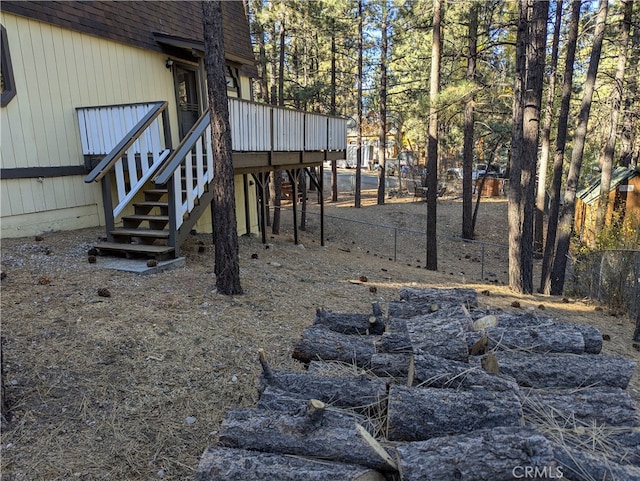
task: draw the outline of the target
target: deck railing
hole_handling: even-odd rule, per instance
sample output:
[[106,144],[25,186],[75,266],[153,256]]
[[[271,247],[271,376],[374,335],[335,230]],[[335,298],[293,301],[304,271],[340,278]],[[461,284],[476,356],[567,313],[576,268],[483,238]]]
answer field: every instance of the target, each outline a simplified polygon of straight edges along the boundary
[[[116,218],[147,181],[152,180],[158,185],[167,186],[169,193],[170,232],[176,233],[204,194],[209,191],[208,185],[213,179],[213,158],[211,144],[210,116],[208,111],[203,114],[177,148],[170,153],[169,142],[168,123],[166,102],[78,108],[78,118],[84,155],[105,156],[86,178],[85,182],[102,181],[107,227],[112,228]],[[331,117],[230,98],[229,109],[233,152],[307,152],[346,150],[346,119]],[[112,207],[111,186],[108,174],[115,173],[117,196],[116,206]]]
[[234,98],[229,98],[229,108],[233,150],[237,152],[279,152],[341,150],[346,149],[346,119],[288,109]]
[[88,183],[108,179],[108,174],[114,173],[117,196],[115,205],[111,198],[110,182],[103,185],[103,195],[108,226],[113,224],[115,219],[136,195],[142,187],[154,174],[170,153],[168,137],[168,120],[166,116],[167,101],[78,108],[77,113],[83,154],[87,156],[105,156],[84,180]]
[[[313,114],[231,98],[229,102],[229,111],[233,152],[274,152],[340,150],[346,149],[346,123],[344,119]],[[197,122],[175,151],[169,157],[154,179],[156,185],[166,185],[169,191],[170,232],[177,232],[182,226],[185,219],[208,189],[208,185],[213,179],[213,159],[211,145],[210,115],[208,110]]]
[[213,157],[211,143],[211,125],[209,111],[203,114],[177,148],[170,156],[153,181],[159,186],[166,185],[169,192],[169,207],[170,231],[175,232],[180,228],[187,213],[192,211],[197,201],[208,189],[208,185],[213,179]]

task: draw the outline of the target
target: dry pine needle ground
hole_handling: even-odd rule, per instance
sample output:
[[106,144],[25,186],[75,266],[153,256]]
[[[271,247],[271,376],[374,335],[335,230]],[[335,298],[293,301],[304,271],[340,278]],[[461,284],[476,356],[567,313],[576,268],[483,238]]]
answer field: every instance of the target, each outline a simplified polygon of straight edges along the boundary
[[[484,304],[507,309],[517,300],[523,310],[545,305],[547,315],[598,326],[612,340],[605,342],[605,351],[638,358],[630,343],[634,324],[622,317],[612,317],[584,302],[539,296],[515,296],[497,281],[490,285],[460,274],[468,270],[473,256],[462,256],[459,245],[444,243],[439,257],[440,273],[417,269],[421,253],[413,261],[391,262],[388,253],[375,250],[385,242],[375,238],[377,231],[328,219],[326,225],[332,240],[321,248],[317,229],[311,221],[309,231],[300,234],[303,247],[292,245],[288,226],[283,235],[269,239],[269,249],[256,238],[241,237],[240,255],[243,296],[227,297],[215,293],[213,250],[208,236],[193,236],[184,248],[186,266],[146,276],[104,269],[101,256],[89,263],[87,253],[103,230],[93,229],[43,235],[41,241],[33,238],[3,240],[2,250],[2,331],[7,399],[11,408],[11,421],[2,431],[2,480],[192,480],[202,450],[216,439],[216,431],[226,409],[254,405],[259,367],[256,351],[263,347],[273,369],[301,370],[290,357],[293,345],[320,307],[338,312],[370,312],[372,301],[379,301],[384,309],[403,286],[469,286],[491,294],[479,297]],[[425,206],[407,199],[390,199],[386,206],[376,207],[369,198],[360,210],[350,207],[352,200],[327,206],[327,214],[389,225],[424,228]],[[506,207],[504,200],[481,205],[477,236],[485,241],[504,242]],[[438,227],[448,235],[459,235],[460,201],[440,201]],[[637,372],[628,391],[639,402],[640,392]],[[283,225],[290,221],[285,211]]]

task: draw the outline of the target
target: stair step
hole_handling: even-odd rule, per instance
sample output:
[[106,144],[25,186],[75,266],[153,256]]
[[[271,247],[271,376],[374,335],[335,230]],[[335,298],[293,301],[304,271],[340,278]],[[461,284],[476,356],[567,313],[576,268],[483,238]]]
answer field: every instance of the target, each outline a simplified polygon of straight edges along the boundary
[[121,217],[124,220],[147,221],[162,221],[169,222],[169,215],[150,215],[134,214]]
[[148,193],[154,195],[160,195],[167,194],[169,190],[165,189],[148,189],[143,192]]
[[168,202],[156,201],[142,201],[144,202],[133,203],[134,207],[168,207]]
[[103,242],[95,245],[95,247],[101,252],[115,252],[130,255],[139,255],[151,257],[154,257],[159,260],[164,260],[173,257],[175,250],[173,247],[165,246],[120,243],[114,242]]
[[145,201],[157,201],[164,196],[168,196],[168,190],[166,189],[149,189],[144,191],[144,197]]
[[115,236],[141,237],[162,238],[168,238],[170,233],[166,230],[150,229],[133,229],[119,228],[109,232]]

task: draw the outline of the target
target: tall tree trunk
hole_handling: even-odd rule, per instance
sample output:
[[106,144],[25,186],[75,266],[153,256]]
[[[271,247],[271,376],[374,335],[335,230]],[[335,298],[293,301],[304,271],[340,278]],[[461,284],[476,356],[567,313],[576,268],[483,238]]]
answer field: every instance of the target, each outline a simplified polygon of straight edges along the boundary
[[276,54],[278,50],[278,35],[276,29],[276,25],[274,22],[273,27],[271,34],[271,47],[272,57],[269,63],[269,78],[270,98],[270,102],[273,106],[278,104],[277,86],[277,81],[278,77],[277,73]]
[[220,1],[202,1],[205,45],[205,62],[207,74],[209,108],[211,113],[212,143],[214,162],[214,175],[212,186],[214,198],[213,207],[216,287],[220,293],[227,295],[241,294],[239,262],[239,248],[237,230],[232,157],[231,132],[229,118],[225,71],[225,59],[222,22],[222,10]]
[[363,5],[362,0],[358,0],[358,77],[357,81],[358,85],[357,102],[358,129],[357,142],[357,154],[355,180],[355,208],[361,208],[361,187],[362,141],[363,109],[363,101],[362,97],[363,93]]
[[[336,98],[336,42],[335,19],[331,18],[330,22],[331,26],[331,107],[330,105],[331,115],[337,115]],[[337,166],[336,160],[331,160],[331,191],[332,195],[331,199],[334,203],[338,201],[338,189]]]
[[518,7],[519,16],[516,43],[516,65],[514,83],[514,93],[512,123],[511,157],[510,162],[508,211],[509,233],[509,284],[511,288],[519,292],[523,292],[522,283],[521,251],[523,246],[522,237],[522,200],[521,179],[524,144],[523,129],[525,77],[526,73],[526,46],[528,42],[528,8],[526,0],[519,0]]
[[[284,13],[281,13],[279,32],[278,66],[277,87],[277,97],[273,93],[272,87],[272,103],[275,105],[284,106],[284,84],[285,44],[286,34]],[[271,186],[270,190],[271,196],[271,204],[274,208],[272,227],[272,233],[278,236],[280,232],[281,214],[282,184],[282,171],[276,168],[271,178]]]
[[303,82],[301,82],[299,73],[301,69],[301,63],[304,65],[300,57],[298,37],[292,36],[290,49],[291,53],[291,60],[292,66],[291,81],[293,85],[298,86],[294,90],[292,95],[293,97],[293,108],[297,110],[301,110],[301,87],[306,86],[306,79],[303,78]]
[[609,129],[608,135],[601,161],[601,171],[600,194],[596,220],[596,235],[601,232],[605,224],[611,182],[617,131],[623,93],[623,88],[632,16],[633,4],[633,0],[621,0],[624,8],[624,13],[621,28],[621,33],[618,39],[620,51],[618,57],[614,81],[615,83],[614,90],[611,96],[611,111]]
[[252,25],[254,34],[258,47],[258,58],[256,64],[258,72],[258,78],[257,80],[258,90],[257,94],[258,98],[266,103],[269,103],[269,94],[267,80],[267,62],[265,42],[265,31],[264,27],[259,19],[263,9],[263,0],[257,0],[253,2],[255,10]]
[[383,0],[382,4],[381,39],[380,62],[380,146],[377,193],[377,205],[383,205],[385,197],[385,175],[387,128],[387,66],[388,44],[388,17],[387,0]]
[[557,67],[563,0],[556,0],[554,29],[553,34],[551,60],[549,69],[550,73],[549,77],[547,101],[544,118],[541,131],[541,150],[538,174],[534,221],[534,251],[538,253],[543,252],[544,240],[543,230],[544,224],[544,212],[546,196],[546,183],[551,141],[550,136],[554,106],[557,72]]
[[573,141],[573,147],[563,206],[558,228],[559,233],[552,271],[551,282],[551,295],[561,295],[564,288],[565,274],[574,220],[576,192],[581,168],[590,111],[595,84],[600,58],[608,9],[608,0],[600,0],[590,60],[576,129]]
[[540,287],[540,291],[549,295],[551,287],[551,270],[554,254],[557,234],[564,160],[571,95],[572,93],[574,64],[578,34],[581,0],[573,0],[571,4],[571,16],[568,28],[565,65],[563,77],[560,111],[558,115],[558,123],[554,158],[550,205],[547,227],[547,233],[544,250]]
[[437,200],[438,168],[438,118],[437,101],[439,92],[441,51],[442,41],[441,35],[442,31],[442,7],[441,0],[433,0],[433,20],[432,51],[430,81],[430,105],[428,135],[427,182],[427,214],[426,237],[426,269],[437,271]]
[[[463,170],[462,211],[462,237],[466,239],[474,239],[473,205],[473,180],[472,176],[473,166],[474,134],[474,128],[475,116],[474,112],[475,94],[472,93],[468,98],[465,105],[464,120]],[[467,64],[467,72],[466,76],[471,88],[475,91],[475,85],[478,27],[478,3],[471,3],[469,14],[468,45]]]
[[623,117],[621,137],[621,144],[619,160],[619,165],[627,167],[638,164],[637,159],[638,152],[635,152],[635,159],[634,156],[634,142],[638,135],[638,123],[640,120],[640,99],[638,87],[638,83],[640,58],[640,24],[635,23],[633,33],[631,37],[631,54],[627,70],[625,105],[623,111]]
[[284,75],[286,39],[285,20],[283,13],[280,21],[279,44],[279,54],[278,77],[278,106],[284,106]]
[[533,229],[535,198],[535,189],[540,120],[546,53],[547,21],[549,6],[549,1],[538,0],[533,3],[532,17],[530,24],[531,31],[527,48],[526,88],[524,94],[522,167],[520,181],[522,196],[520,209],[522,213],[521,236],[521,268],[519,282],[510,286],[519,292],[529,294],[533,293]]
[[[485,182],[487,177],[486,175],[481,178],[480,184],[476,186],[476,201],[472,216],[471,227],[472,232],[474,232],[477,221],[477,217],[479,209],[481,199],[481,195],[484,188]],[[495,153],[502,144],[502,141],[499,137],[490,152],[489,156],[487,160],[487,165],[491,165],[495,157]]]

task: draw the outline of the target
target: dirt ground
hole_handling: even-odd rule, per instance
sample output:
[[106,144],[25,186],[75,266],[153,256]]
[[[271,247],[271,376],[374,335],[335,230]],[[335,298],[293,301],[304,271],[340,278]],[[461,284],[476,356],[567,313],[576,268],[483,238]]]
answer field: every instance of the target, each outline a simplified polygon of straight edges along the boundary
[[[373,300],[386,307],[387,302],[398,299],[401,286],[470,287],[486,293],[478,297],[484,305],[512,310],[511,303],[518,300],[522,310],[535,309],[564,320],[595,325],[611,339],[604,342],[604,352],[640,359],[632,344],[633,323],[581,299],[514,295],[505,285],[504,250],[482,258],[478,245],[462,244],[447,237],[460,235],[461,203],[457,200],[439,200],[438,224],[441,235],[438,272],[425,271],[423,248],[408,249],[412,238],[405,237],[396,262],[386,240],[375,238],[391,231],[340,220],[336,217],[403,228],[424,228],[425,205],[408,198],[389,199],[385,206],[376,206],[367,198],[360,209],[353,208],[353,198],[345,197],[343,202],[326,205],[326,246],[320,246],[318,222],[311,219],[318,206],[309,206],[309,229],[300,234],[301,245],[293,245],[290,226],[279,236],[269,236],[265,247],[257,236],[240,238],[241,280],[245,295],[228,297],[216,294],[211,237],[195,234],[184,248],[186,263],[181,267],[144,276],[104,268],[105,258],[99,257],[94,265],[87,262],[87,251],[104,231],[96,229],[44,234],[41,241],[30,238],[2,240],[2,254],[1,315],[6,392],[11,418],[2,433],[2,480],[192,480],[201,452],[214,441],[225,410],[253,405],[257,400],[258,348],[264,348],[273,369],[302,370],[301,366],[290,358],[293,346],[305,326],[311,324],[317,307],[339,312],[370,312]],[[483,202],[479,213],[477,239],[498,244],[506,243],[506,201]],[[640,403],[640,381],[637,371],[627,391]],[[482,280],[477,268],[483,259],[487,265]],[[285,209],[282,226],[291,222]],[[365,275],[368,282],[353,282]]]

